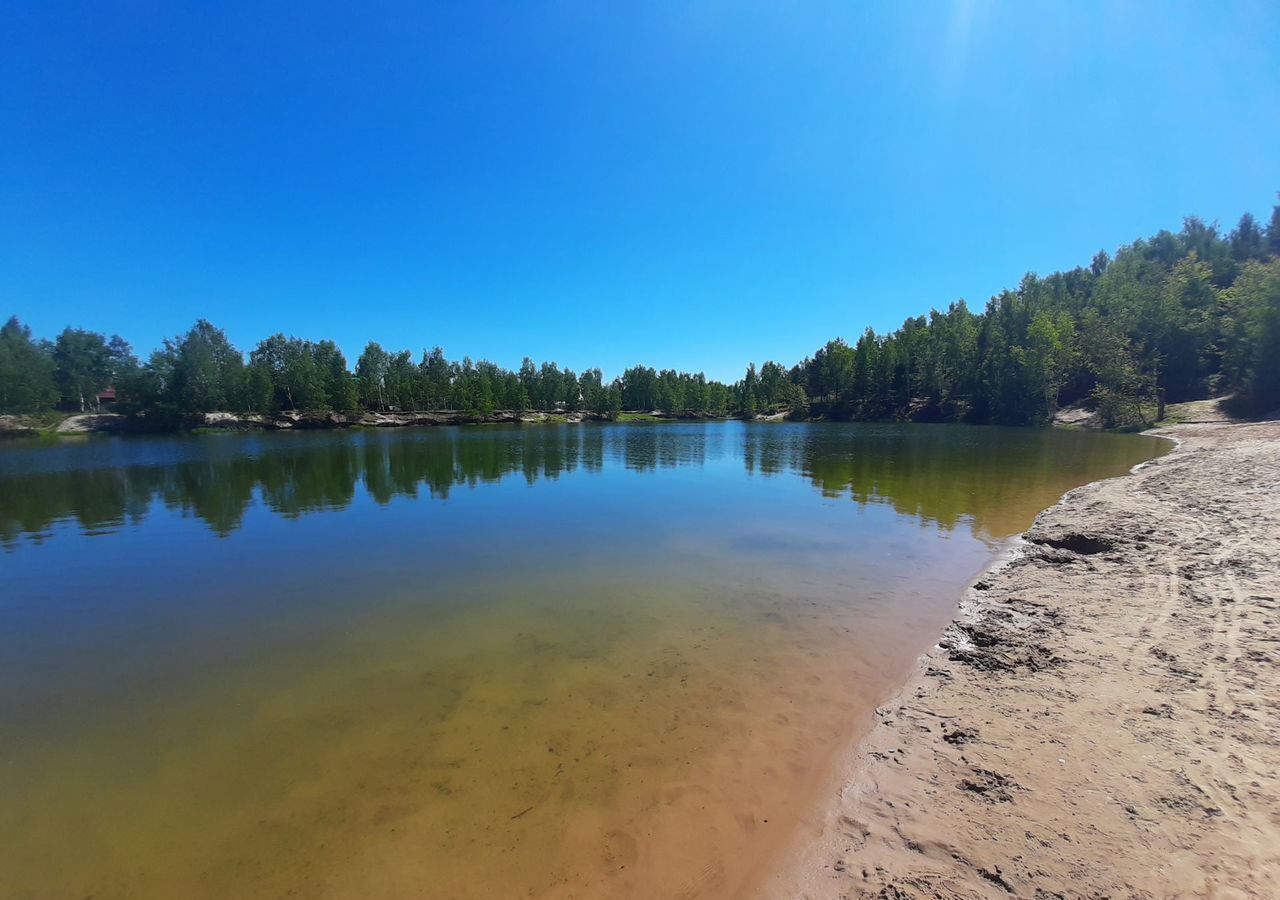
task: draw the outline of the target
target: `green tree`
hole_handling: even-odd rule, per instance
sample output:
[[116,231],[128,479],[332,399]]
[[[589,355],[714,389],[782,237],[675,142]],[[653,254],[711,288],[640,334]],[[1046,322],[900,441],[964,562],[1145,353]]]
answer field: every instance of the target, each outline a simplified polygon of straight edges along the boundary
[[1229,370],[1232,376],[1232,386],[1239,390],[1248,407],[1260,414],[1280,409],[1280,259],[1273,259],[1266,263],[1252,263],[1246,266],[1234,285],[1231,294],[1240,324],[1238,344],[1232,348],[1229,360]]
[[1155,398],[1155,386],[1152,377],[1141,371],[1136,353],[1128,339],[1117,326],[1094,310],[1088,310],[1082,320],[1080,328],[1082,355],[1086,366],[1094,381],[1091,396],[1106,427],[1148,422],[1143,407]]
[[239,405],[244,393],[244,360],[240,352],[230,343],[224,332],[201,318],[187,334],[166,344],[152,359],[155,388],[155,405],[184,415],[229,410]]
[[56,380],[62,397],[83,413],[89,407],[98,408],[98,394],[111,384],[113,361],[111,350],[106,339],[101,334],[79,329],[67,328],[55,338],[53,353]]
[[582,396],[578,376],[570,369],[566,368],[561,372],[560,387],[560,400],[564,405],[565,411],[575,412],[582,408]]
[[1090,268],[1091,274],[1096,277],[1103,275],[1110,264],[1110,255],[1104,250],[1100,250],[1095,255],[1092,260]]
[[1165,365],[1164,378],[1172,398],[1178,400],[1190,399],[1204,395],[1207,375],[1219,364],[1213,357],[1216,351],[1213,340],[1214,318],[1219,308],[1219,290],[1213,282],[1211,268],[1200,261],[1194,251],[1174,266],[1165,283],[1166,303],[1170,325],[1163,352]]
[[341,412],[349,412],[359,407],[359,400],[356,389],[356,384],[348,368],[345,357],[333,341],[323,340],[314,345],[313,352],[316,366],[318,370],[325,403],[329,409]]
[[583,407],[590,412],[603,416],[608,408],[604,398],[605,390],[603,382],[603,375],[600,369],[594,368],[583,372],[579,379],[579,390],[582,397]]
[[1078,361],[1075,324],[1067,313],[1052,314],[1043,310],[1035,316],[1028,330],[1026,361],[1029,382],[1033,391],[1040,397],[1041,408],[1034,414],[1038,421],[1051,421],[1057,411],[1059,392]]
[[250,360],[245,373],[245,385],[243,397],[243,406],[246,412],[261,414],[267,414],[279,411],[275,385],[270,367],[264,360]]
[[387,376],[390,363],[390,356],[377,342],[369,342],[357,361],[356,374],[358,381],[358,392],[360,401],[367,408],[385,411],[387,407]]
[[425,404],[428,409],[447,408],[451,400],[451,367],[445,356],[443,349],[437,346],[429,353],[425,353],[420,366],[424,388]]
[[616,421],[620,414],[623,407],[623,386],[619,381],[615,380],[610,386],[607,393],[606,406],[606,415],[609,420]]
[[0,330],[0,411],[28,413],[51,409],[58,399],[58,390],[55,381],[55,370],[51,349],[46,343],[35,341],[29,328],[25,326],[14,315]]
[[1269,255],[1274,256],[1280,256],[1280,204],[1273,206],[1266,235],[1266,242]]
[[518,377],[530,405],[534,408],[540,410],[544,408],[541,384],[537,367],[531,358],[525,357],[522,362]]
[[[294,411],[317,412],[329,409],[327,383],[331,373],[322,366],[318,346],[306,340],[276,334],[262,341],[250,355],[250,370],[266,371],[274,388],[273,408]],[[325,342],[329,345],[324,352],[331,357],[335,352],[344,372],[345,362],[333,343]],[[261,377],[255,372],[252,377],[255,382]]]
[[656,390],[657,372],[652,368],[637,365],[624,371],[620,381],[621,401],[625,409],[636,411],[652,411],[657,407]]
[[422,407],[421,397],[420,370],[413,362],[411,351],[405,350],[391,356],[387,364],[385,380],[388,402],[400,411],[412,411]]
[[1261,260],[1267,256],[1266,236],[1254,217],[1251,213],[1246,212],[1242,215],[1236,228],[1229,237],[1232,256],[1237,263],[1243,264],[1253,260]]

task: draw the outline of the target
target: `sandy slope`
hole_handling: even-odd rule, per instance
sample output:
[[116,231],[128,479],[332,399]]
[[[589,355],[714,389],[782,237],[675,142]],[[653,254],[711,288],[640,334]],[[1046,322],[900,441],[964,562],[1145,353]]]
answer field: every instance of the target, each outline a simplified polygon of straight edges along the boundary
[[1126,476],[1077,489],[1037,519],[1022,553],[977,584],[962,605],[962,615],[896,698],[878,711],[878,722],[848,762],[847,780],[827,819],[764,893],[772,897],[1280,897],[1280,422],[1254,425],[1196,425],[1167,430],[1183,442],[1175,452]]

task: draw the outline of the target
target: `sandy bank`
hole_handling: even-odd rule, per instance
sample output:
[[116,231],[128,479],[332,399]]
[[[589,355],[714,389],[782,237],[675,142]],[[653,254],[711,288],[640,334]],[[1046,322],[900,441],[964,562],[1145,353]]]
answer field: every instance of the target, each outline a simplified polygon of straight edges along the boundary
[[[16,415],[0,415],[0,437],[32,437],[44,433],[71,434],[142,432],[164,432],[200,429],[236,431],[259,430],[304,430],[360,427],[375,428],[450,426],[478,424],[572,424],[610,421],[604,416],[586,411],[556,412],[498,410],[488,413],[449,411],[337,413],[310,413],[288,412],[272,415],[219,412],[194,415],[185,419],[151,422],[144,416],[132,418],[116,413],[96,413],[69,415],[55,425],[40,417]],[[652,411],[626,413],[627,421],[723,421],[726,417],[706,417],[689,414],[670,414]]]
[[337,413],[309,413],[287,412],[269,416],[251,414],[209,413],[203,416],[203,427],[236,430],[259,429],[294,430],[359,427],[374,428],[423,427],[475,424],[528,424],[564,422],[573,423],[598,419],[595,415],[587,412],[553,413],[527,411],[523,412],[498,410],[489,413],[446,411]]
[[962,603],[961,615],[895,698],[877,710],[877,722],[846,763],[844,782],[825,817],[811,824],[792,860],[763,890],[767,897],[854,898],[1277,896],[1280,868],[1280,423],[1188,426],[1164,430],[1182,442],[1174,452],[1127,475],[1077,489],[1039,517],[1015,557],[977,583]]

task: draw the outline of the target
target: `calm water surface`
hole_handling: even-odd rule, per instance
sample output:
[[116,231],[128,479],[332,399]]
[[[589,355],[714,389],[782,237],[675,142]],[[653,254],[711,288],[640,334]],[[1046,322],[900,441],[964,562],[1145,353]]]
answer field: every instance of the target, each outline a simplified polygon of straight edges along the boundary
[[938,635],[965,583],[1064,491],[1160,454],[1165,442],[1136,436],[945,426],[765,425],[722,423],[219,435],[0,444],[0,896],[105,898],[730,896],[744,887],[814,801],[833,757]]

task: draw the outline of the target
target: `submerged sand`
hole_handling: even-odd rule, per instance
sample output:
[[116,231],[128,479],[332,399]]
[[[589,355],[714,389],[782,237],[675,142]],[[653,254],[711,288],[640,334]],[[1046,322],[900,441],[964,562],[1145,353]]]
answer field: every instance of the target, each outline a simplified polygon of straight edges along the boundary
[[1188,425],[1162,431],[1180,441],[1177,450],[1126,475],[1074,490],[1038,518],[1013,557],[972,586],[954,623],[893,700],[877,709],[875,724],[847,761],[842,784],[827,813],[809,826],[793,859],[761,892],[767,897],[852,898],[1279,896],[1280,867],[1280,423]]

